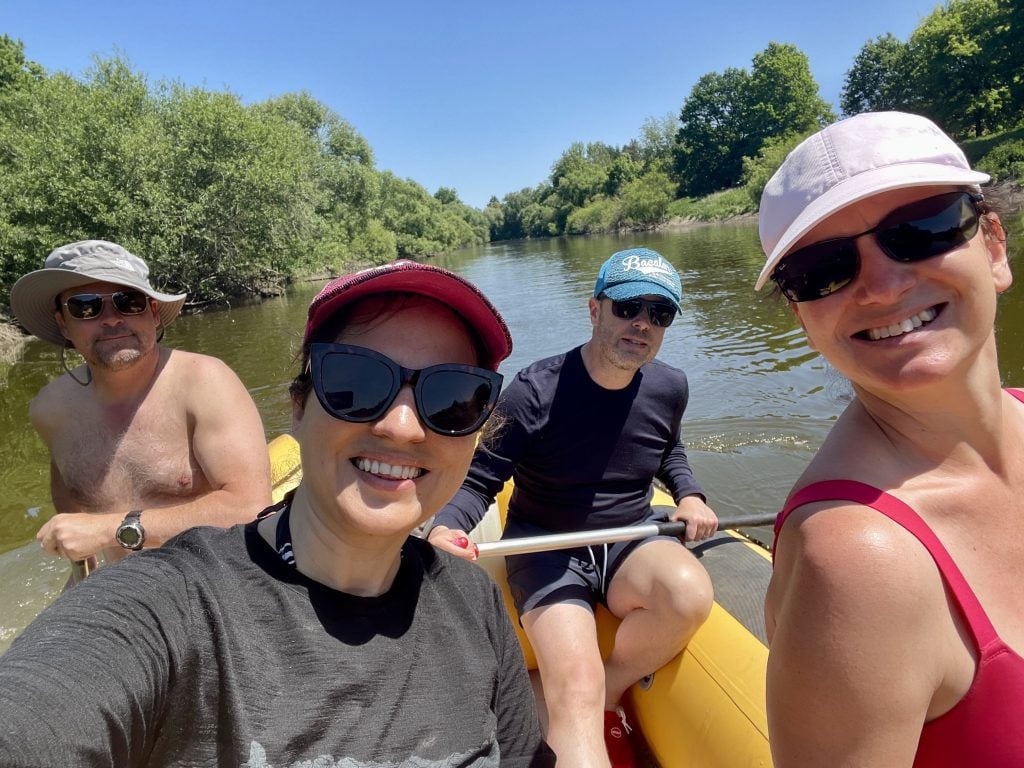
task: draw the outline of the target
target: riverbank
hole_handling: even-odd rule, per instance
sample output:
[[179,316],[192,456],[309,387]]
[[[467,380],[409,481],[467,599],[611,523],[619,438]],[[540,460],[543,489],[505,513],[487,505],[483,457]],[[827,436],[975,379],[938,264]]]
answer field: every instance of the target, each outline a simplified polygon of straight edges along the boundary
[[687,217],[674,217],[654,227],[654,231],[663,231],[668,232],[689,230],[707,226],[733,222],[756,222],[757,218],[757,213],[753,212],[729,216],[721,219],[709,220],[704,220]]
[[17,358],[22,347],[31,337],[22,333],[16,326],[10,323],[7,319],[0,316],[0,364],[5,364],[13,363]]
[[[1018,182],[1004,181],[984,187],[984,192],[996,211],[1004,218],[1008,229],[1013,229],[1021,224],[1017,217],[1024,219],[1024,184]],[[646,231],[681,231],[730,222],[756,222],[758,215],[757,211],[743,213],[708,219],[685,216],[674,216]],[[724,193],[714,193],[719,195]]]
[[[986,196],[992,200],[996,209],[1004,219],[1008,231],[1017,232],[1024,228],[1024,184],[1013,182],[1002,182],[985,188]],[[690,217],[673,217],[654,227],[637,231],[681,232],[724,223],[757,222],[757,212],[749,212],[711,220],[698,219]],[[10,363],[16,359],[21,348],[31,337],[22,333],[9,317],[0,314],[0,363]],[[323,272],[291,278],[295,282],[303,282],[330,279],[333,275]],[[347,265],[345,269],[358,269],[371,265],[369,261]],[[259,302],[261,297],[249,297],[245,302]]]

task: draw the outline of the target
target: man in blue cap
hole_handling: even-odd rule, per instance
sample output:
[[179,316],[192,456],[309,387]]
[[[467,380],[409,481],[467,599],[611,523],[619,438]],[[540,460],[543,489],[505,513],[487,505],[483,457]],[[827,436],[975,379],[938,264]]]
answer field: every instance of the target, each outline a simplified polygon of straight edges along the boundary
[[[496,435],[481,442],[463,487],[436,517],[428,539],[440,548],[472,560],[476,553],[466,540],[508,478],[515,479],[504,536],[508,538],[647,523],[651,518],[652,480],[662,480],[678,505],[670,518],[685,521],[687,541],[707,539],[717,530],[717,521],[691,471],[679,431],[689,396],[686,374],[655,359],[666,331],[680,309],[681,283],[674,265],[652,250],[636,248],[614,253],[601,268],[589,306],[592,334],[590,341],[566,353],[536,362],[519,372],[501,397]],[[537,656],[548,717],[547,741],[566,765],[633,765],[620,700],[627,688],[677,655],[710,612],[714,594],[708,575],[696,558],[674,537],[655,537],[644,540],[512,556],[507,559],[508,579],[523,626]],[[593,613],[599,601],[622,620],[610,656],[602,662]]]

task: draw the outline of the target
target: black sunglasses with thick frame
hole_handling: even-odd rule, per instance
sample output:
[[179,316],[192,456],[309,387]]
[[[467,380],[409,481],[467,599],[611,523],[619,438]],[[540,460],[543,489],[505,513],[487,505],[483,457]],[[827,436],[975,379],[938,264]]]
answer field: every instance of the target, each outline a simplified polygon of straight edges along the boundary
[[310,345],[310,367],[313,389],[323,409],[333,417],[347,422],[364,423],[376,420],[387,412],[403,386],[407,384],[413,388],[416,410],[421,421],[431,431],[444,436],[464,436],[479,430],[492,412],[501,390],[503,375],[487,369],[461,364],[440,364],[417,370],[405,368],[384,355],[373,350],[347,344],[318,342]]
[[132,316],[142,314],[149,308],[150,300],[146,294],[137,290],[121,290],[110,293],[83,293],[70,296],[62,303],[71,317],[80,320],[89,320],[97,318],[102,314],[104,301],[109,299],[119,315],[126,316]]
[[816,300],[835,293],[856,279],[860,268],[860,256],[855,242],[860,238],[873,233],[881,250],[892,260],[906,263],[926,260],[949,252],[971,240],[978,232],[983,196],[965,191],[953,191],[922,199],[897,208],[886,215],[878,225],[855,235],[824,240],[793,251],[781,259],[771,277],[788,300],[799,303]]
[[601,298],[608,298],[611,302],[612,314],[621,319],[632,320],[638,316],[642,310],[646,309],[651,325],[659,327],[667,327],[671,325],[677,313],[676,307],[672,303],[657,301],[651,301],[639,298],[617,301],[602,293]]

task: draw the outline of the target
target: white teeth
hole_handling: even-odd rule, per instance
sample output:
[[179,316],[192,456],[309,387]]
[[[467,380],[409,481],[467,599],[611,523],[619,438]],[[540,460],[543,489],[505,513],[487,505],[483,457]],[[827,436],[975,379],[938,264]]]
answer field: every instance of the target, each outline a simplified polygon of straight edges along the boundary
[[936,317],[937,313],[934,309],[928,308],[911,317],[905,319],[897,323],[885,326],[869,329],[866,334],[870,340],[877,340],[897,336],[910,332],[930,322]]
[[357,468],[362,471],[392,479],[414,479],[423,474],[423,469],[419,467],[399,465],[391,465],[387,463],[362,457],[357,457],[354,462]]

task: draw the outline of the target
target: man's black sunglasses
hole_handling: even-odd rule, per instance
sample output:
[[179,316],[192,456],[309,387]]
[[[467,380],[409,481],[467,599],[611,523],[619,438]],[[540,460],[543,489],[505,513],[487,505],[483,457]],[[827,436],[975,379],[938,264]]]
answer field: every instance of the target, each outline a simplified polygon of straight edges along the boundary
[[63,303],[71,317],[81,320],[94,319],[102,314],[104,300],[108,297],[118,313],[124,316],[138,315],[146,311],[149,306],[149,297],[140,291],[132,290],[124,290],[111,293],[87,293],[72,295]]
[[653,326],[664,327],[671,325],[676,315],[676,307],[670,303],[664,302],[650,301],[638,298],[620,301],[611,300],[612,313],[618,318],[631,320],[637,317],[642,310],[646,308],[650,322]]
[[486,369],[460,364],[440,364],[418,370],[408,369],[376,351],[352,345],[333,343],[312,343],[310,350],[312,385],[320,404],[330,415],[344,421],[362,423],[377,420],[388,410],[404,385],[412,385],[417,413],[425,426],[436,433],[447,436],[463,436],[477,431],[485,422],[495,406],[503,381],[502,375]]
[[789,301],[798,302],[814,301],[834,293],[852,282],[859,274],[860,262],[856,239],[873,233],[881,250],[891,259],[901,262],[917,262],[947,253],[972,239],[977,232],[980,216],[978,204],[984,199],[979,195],[961,191],[954,191],[920,200],[893,210],[877,226],[856,235],[821,241],[791,252],[780,261],[771,276]]

